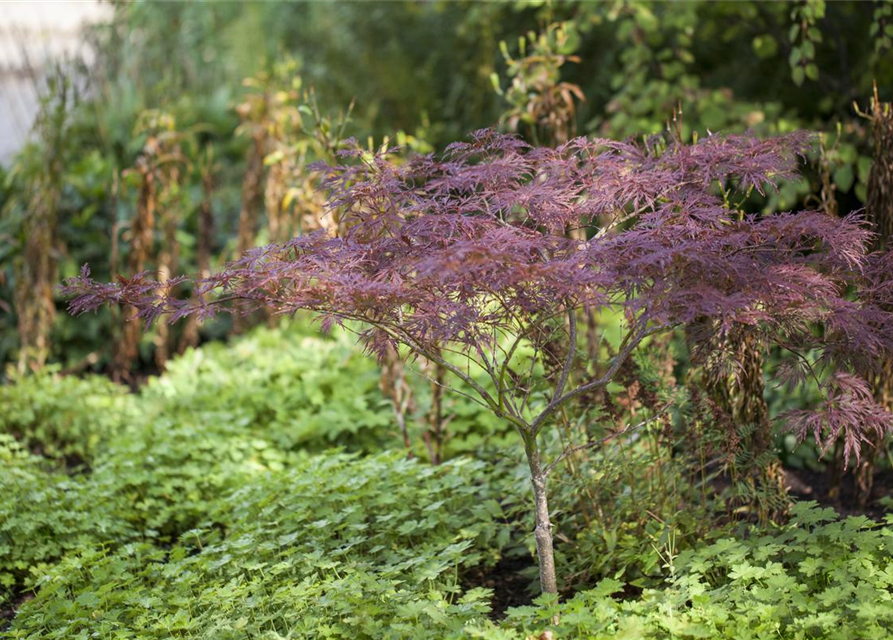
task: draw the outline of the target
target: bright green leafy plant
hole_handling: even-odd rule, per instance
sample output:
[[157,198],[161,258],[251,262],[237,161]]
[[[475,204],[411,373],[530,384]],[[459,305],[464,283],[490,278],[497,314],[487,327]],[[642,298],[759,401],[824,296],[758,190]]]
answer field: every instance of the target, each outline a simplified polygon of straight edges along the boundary
[[121,515],[126,509],[126,498],[115,491],[104,490],[88,482],[82,477],[71,477],[63,473],[46,470],[44,461],[26,452],[11,436],[0,434],[0,605],[24,589],[33,586],[35,576],[70,552],[88,546],[131,539],[139,535]]
[[33,453],[52,459],[71,467],[90,465],[100,449],[129,422],[134,419],[133,399],[127,396],[126,389],[98,376],[83,378],[60,375],[57,367],[49,367],[37,373],[23,377],[13,384],[0,386],[0,432],[12,435]]
[[883,524],[861,516],[839,520],[834,510],[818,508],[814,503],[800,503],[793,509],[791,523],[776,532],[755,535],[745,539],[726,539],[667,558],[668,583],[665,588],[646,590],[640,597],[623,599],[624,584],[610,578],[562,603],[549,594],[539,598],[540,607],[513,608],[502,628],[484,627],[469,633],[471,637],[506,640],[540,637],[547,629],[557,638],[639,639],[700,638],[739,640],[798,639],[888,639],[893,628],[893,568],[890,561],[893,538],[889,516]]
[[493,493],[484,485],[485,465],[465,459],[434,467],[407,460],[400,452],[364,458],[331,454],[310,458],[293,470],[261,473],[216,502],[205,526],[183,532],[171,548],[132,543],[112,552],[87,545],[41,576],[36,597],[21,608],[10,631],[10,638],[70,638],[97,632],[110,637],[257,638],[441,638],[486,614],[486,593],[476,589],[464,593],[457,579],[462,568],[494,561],[499,546],[506,541],[507,529],[498,523],[502,513]]

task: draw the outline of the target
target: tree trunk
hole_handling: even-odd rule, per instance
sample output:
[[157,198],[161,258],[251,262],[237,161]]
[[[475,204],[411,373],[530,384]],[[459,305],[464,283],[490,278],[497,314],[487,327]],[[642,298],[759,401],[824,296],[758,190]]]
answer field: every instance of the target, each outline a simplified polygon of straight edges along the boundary
[[742,366],[736,419],[736,423],[753,425],[754,430],[749,439],[749,445],[753,459],[749,473],[749,481],[754,483],[758,514],[761,522],[777,519],[787,512],[789,504],[781,462],[776,454],[772,452],[773,440],[773,430],[768,407],[764,396],[765,386],[763,378],[764,362],[763,346],[759,340],[753,336],[748,336],[742,339],[740,346],[740,361]]
[[14,300],[18,318],[18,331],[20,342],[18,369],[20,373],[30,370],[38,370],[45,364],[50,352],[50,336],[55,315],[53,288],[57,278],[57,210],[60,191],[58,187],[58,172],[51,168],[47,176],[38,178],[28,207],[23,226],[24,246],[22,255],[15,263],[16,283],[14,293]]
[[20,346],[18,364],[19,373],[42,368],[50,354],[50,344],[55,315],[54,288],[58,280],[58,257],[64,244],[58,232],[58,211],[63,185],[63,143],[67,132],[68,82],[57,76],[51,85],[48,100],[43,106],[35,124],[41,151],[42,166],[33,172],[24,171],[24,217],[22,223],[22,254],[14,259],[15,284],[13,292]]
[[546,474],[541,462],[539,451],[534,436],[525,437],[525,452],[527,456],[534,493],[536,526],[534,530],[537,553],[541,591],[545,593],[557,593],[557,584],[553,545],[552,527],[549,515]]
[[[163,206],[160,217],[163,236],[163,241],[157,255],[158,281],[161,285],[172,278],[176,272],[179,255],[179,248],[176,234],[178,226],[180,210],[179,191],[180,173],[175,164],[172,169],[162,174],[162,181],[161,202]],[[171,348],[172,338],[169,324],[162,320],[156,326],[154,358],[159,371],[164,371],[167,363],[171,356]]]
[[442,365],[432,362],[427,362],[428,367],[432,370],[430,387],[432,399],[427,418],[427,429],[424,437],[432,463],[436,465],[443,461],[444,453],[444,427],[443,402],[445,390],[445,383],[446,371]]
[[246,168],[242,183],[241,206],[239,221],[236,258],[240,258],[250,249],[254,246],[257,232],[258,219],[263,199],[264,160],[265,156],[266,140],[262,134],[258,134],[253,139],[248,151],[246,162]]
[[412,445],[406,423],[406,416],[413,411],[413,396],[412,389],[406,381],[404,364],[398,352],[393,346],[389,346],[381,365],[380,388],[383,394],[392,402],[395,418],[399,428],[408,457],[413,459]]

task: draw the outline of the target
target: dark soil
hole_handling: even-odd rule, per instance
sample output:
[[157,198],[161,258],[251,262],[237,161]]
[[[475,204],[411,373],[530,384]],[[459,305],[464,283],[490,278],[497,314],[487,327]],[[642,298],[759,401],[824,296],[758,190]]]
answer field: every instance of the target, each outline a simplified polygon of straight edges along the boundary
[[841,516],[865,515],[873,519],[879,519],[890,511],[879,502],[882,497],[893,496],[893,471],[885,470],[875,474],[873,489],[870,499],[863,509],[856,502],[855,475],[847,473],[843,475],[837,488],[834,483],[831,472],[817,472],[804,469],[785,469],[786,483],[790,488],[790,494],[802,500],[813,500],[824,506],[834,508]]
[[522,572],[535,566],[533,559],[527,556],[504,556],[494,567],[477,567],[470,570],[462,577],[462,586],[466,590],[478,587],[488,588],[493,590],[491,605],[490,619],[495,622],[503,619],[508,608],[531,604],[536,595],[530,591],[531,581],[529,577],[523,576]]
[[33,598],[33,593],[29,592],[23,592],[12,596],[8,601],[0,604],[0,632],[6,631],[10,626],[18,608],[25,602]]

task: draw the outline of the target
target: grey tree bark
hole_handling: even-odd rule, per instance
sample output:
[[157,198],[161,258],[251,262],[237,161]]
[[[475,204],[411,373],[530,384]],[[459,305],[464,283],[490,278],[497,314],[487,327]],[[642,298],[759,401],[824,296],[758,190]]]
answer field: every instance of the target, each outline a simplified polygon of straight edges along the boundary
[[528,461],[535,502],[535,536],[541,588],[542,593],[557,593],[557,582],[554,555],[552,529],[549,513],[547,487],[547,474],[542,464],[534,435],[526,444],[525,449]]

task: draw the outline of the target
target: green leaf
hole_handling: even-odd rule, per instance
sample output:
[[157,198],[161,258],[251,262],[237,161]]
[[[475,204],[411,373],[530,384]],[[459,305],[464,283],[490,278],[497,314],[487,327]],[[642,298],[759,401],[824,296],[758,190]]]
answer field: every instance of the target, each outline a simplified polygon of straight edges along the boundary
[[833,179],[839,190],[844,193],[848,192],[851,188],[854,182],[855,175],[854,177],[853,165],[849,164],[840,167],[833,172]]

